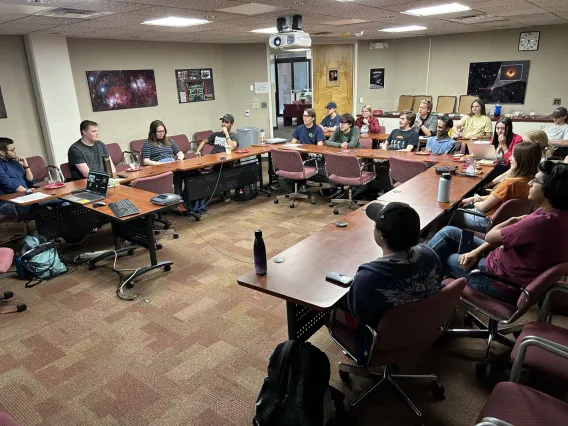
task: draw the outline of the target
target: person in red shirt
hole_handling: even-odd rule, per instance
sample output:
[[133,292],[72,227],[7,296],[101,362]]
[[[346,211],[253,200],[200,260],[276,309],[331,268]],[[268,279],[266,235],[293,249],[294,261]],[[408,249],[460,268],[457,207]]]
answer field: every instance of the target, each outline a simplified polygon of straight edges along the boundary
[[513,133],[513,125],[510,118],[504,117],[499,120],[496,124],[493,136],[491,141],[495,148],[498,155],[502,155],[502,161],[506,166],[510,166],[510,158],[513,152],[515,145],[523,141],[523,139],[520,135]]
[[357,117],[355,124],[360,130],[360,134],[378,133],[380,129],[380,126],[377,118],[372,115],[372,107],[369,105],[365,105],[362,109],[362,115]]
[[521,292],[520,288],[527,285],[540,274],[555,265],[568,261],[568,164],[545,161],[539,164],[539,170],[534,179],[530,181],[529,197],[539,208],[531,214],[519,217],[514,217],[492,228],[485,236],[485,240],[474,238],[476,248],[468,253],[457,254],[463,230],[449,225],[440,231],[427,243],[440,257],[446,275],[456,278],[467,277],[471,269],[479,269],[519,284],[517,289],[479,274],[469,279],[467,284],[481,293],[515,306]]

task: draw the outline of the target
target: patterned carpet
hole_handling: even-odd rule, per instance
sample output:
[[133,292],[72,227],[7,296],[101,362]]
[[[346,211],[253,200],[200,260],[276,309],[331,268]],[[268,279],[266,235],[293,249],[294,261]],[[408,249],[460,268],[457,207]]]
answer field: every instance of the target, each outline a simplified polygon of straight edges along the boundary
[[[133,302],[119,300],[114,293],[119,277],[109,269],[99,268],[93,271],[81,266],[73,273],[25,290],[22,280],[2,280],[2,286],[15,292],[29,307],[25,313],[0,316],[0,411],[9,411],[23,426],[40,425],[192,425],[209,426],[250,425],[254,412],[256,395],[266,371],[267,361],[275,346],[287,337],[285,303],[279,299],[237,286],[236,277],[252,268],[252,245],[255,229],[263,229],[269,257],[300,241],[336,219],[322,198],[315,207],[303,202],[291,210],[285,202],[277,205],[263,195],[255,200],[240,204],[236,202],[215,204],[201,222],[177,217],[174,224],[181,238],[162,237],[163,249],[158,252],[158,259],[175,261],[171,273],[158,272],[151,274],[135,288],[142,296]],[[475,379],[474,363],[483,353],[484,341],[468,340],[439,341],[415,366],[401,366],[402,370],[439,374],[446,387],[446,400],[440,401],[429,395],[427,384],[404,383],[400,384],[428,417],[430,425],[473,425],[489,391]],[[355,410],[360,425],[408,425],[414,420],[407,408],[385,387],[362,402]],[[347,360],[322,328],[310,341],[327,353],[332,363],[332,383],[352,398],[370,384],[367,380],[354,377],[349,385],[343,385],[337,375],[336,362]],[[80,251],[71,247],[64,248],[65,257],[88,249],[99,250],[112,244],[109,225],[88,238]],[[139,248],[133,257],[118,259],[117,268],[134,268],[148,262],[147,252]]]

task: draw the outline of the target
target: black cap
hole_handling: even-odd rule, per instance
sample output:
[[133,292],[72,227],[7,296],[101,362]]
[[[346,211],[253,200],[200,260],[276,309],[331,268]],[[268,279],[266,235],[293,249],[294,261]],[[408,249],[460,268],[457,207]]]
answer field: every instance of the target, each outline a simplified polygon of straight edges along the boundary
[[335,102],[329,102],[326,107],[326,109],[335,108],[337,108],[337,106]]
[[564,107],[558,107],[552,112],[551,116],[554,118],[557,118],[564,117],[568,116],[568,110]]
[[224,114],[220,119],[221,120],[227,121],[233,123],[234,121],[234,116],[230,114],[226,113],[228,114]]
[[395,250],[403,250],[411,248],[418,243],[420,234],[420,219],[418,214],[412,207],[405,203],[397,202],[391,202],[386,205],[379,203],[371,203],[366,206],[366,213],[369,218],[375,222],[378,230],[382,231],[389,247]]

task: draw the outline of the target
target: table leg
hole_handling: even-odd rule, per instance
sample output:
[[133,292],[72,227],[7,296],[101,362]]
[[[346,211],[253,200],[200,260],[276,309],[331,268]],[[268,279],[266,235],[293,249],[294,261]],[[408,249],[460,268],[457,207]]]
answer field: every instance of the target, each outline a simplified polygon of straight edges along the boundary
[[319,311],[288,301],[286,302],[287,312],[288,340],[295,340],[306,341],[325,324],[325,320],[328,313]]
[[186,210],[185,214],[193,217],[197,220],[199,220],[200,216],[190,211],[191,205],[190,201],[189,188],[189,172],[184,172],[183,179],[183,195],[182,197],[184,201],[184,206]]
[[151,264],[153,266],[157,265],[157,259],[156,244],[154,236],[153,225],[153,219],[151,215],[146,216],[146,235]]
[[[259,172],[260,170],[259,177],[259,181],[260,187],[259,192],[263,192],[268,196],[272,195],[269,189],[266,189],[270,187],[269,186],[265,187],[264,182],[263,174],[262,159],[262,155],[258,154],[260,155],[256,155],[259,166]],[[268,169],[269,179],[270,181],[270,166]]]

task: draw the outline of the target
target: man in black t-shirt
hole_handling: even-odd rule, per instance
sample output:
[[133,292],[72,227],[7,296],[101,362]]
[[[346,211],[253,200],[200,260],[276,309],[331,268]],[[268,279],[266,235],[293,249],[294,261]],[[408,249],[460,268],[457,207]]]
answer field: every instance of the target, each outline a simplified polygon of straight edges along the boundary
[[222,123],[222,131],[216,132],[212,134],[206,139],[201,142],[195,153],[199,157],[205,144],[214,145],[211,154],[226,152],[226,147],[230,146],[231,151],[238,147],[238,135],[231,131],[234,121],[234,117],[230,114],[224,114],[220,119]]
[[381,145],[381,149],[392,150],[400,150],[411,151],[418,147],[419,141],[419,135],[413,128],[416,117],[412,111],[403,111],[400,115],[399,129],[394,129],[390,134],[386,142]]
[[[97,123],[89,120],[83,120],[80,125],[81,139],[71,145],[68,151],[68,160],[70,167],[72,179],[75,180],[86,178],[90,170],[101,172],[105,172],[103,158],[105,156],[109,156],[106,145],[99,140],[99,132]],[[111,160],[112,174],[116,173],[115,166]]]

